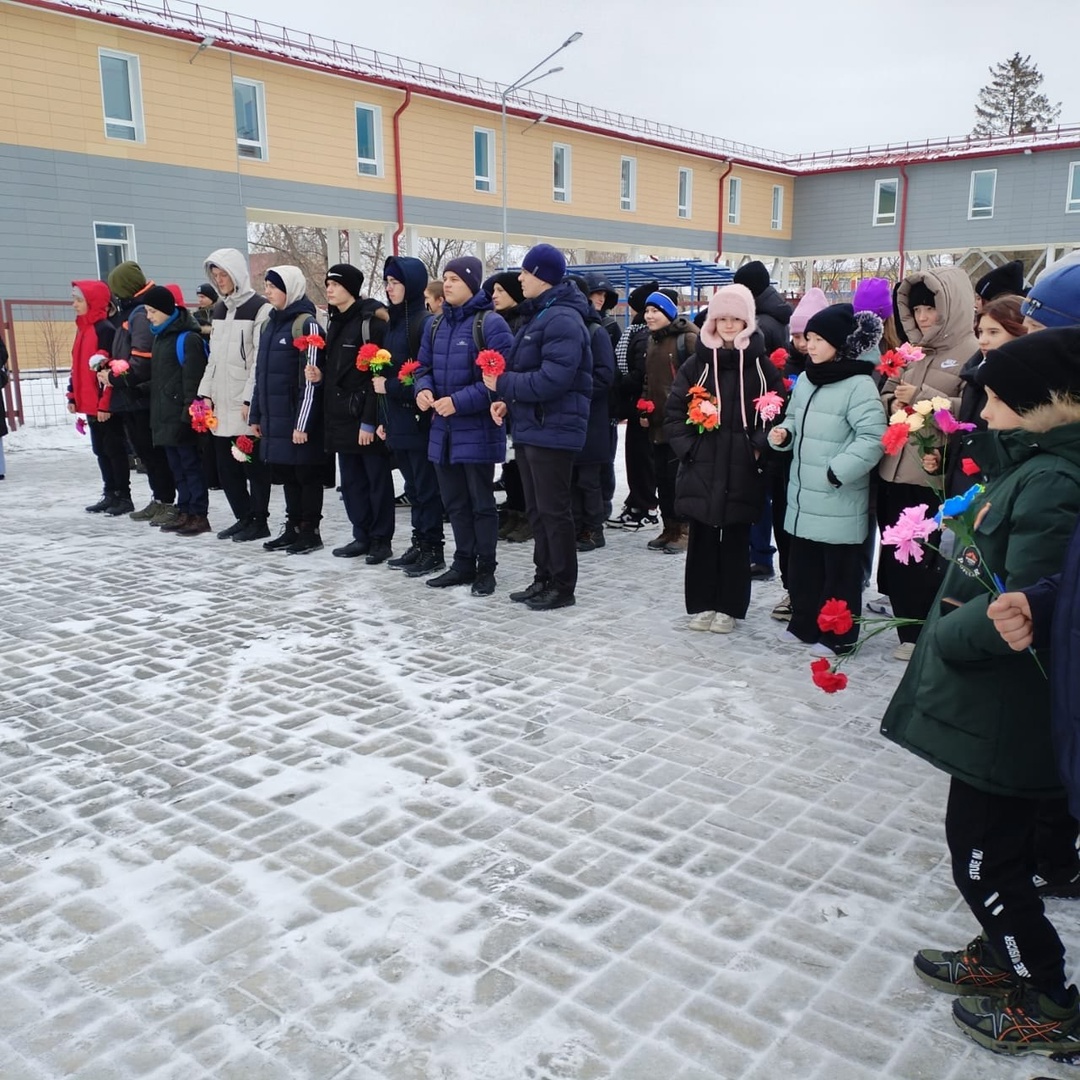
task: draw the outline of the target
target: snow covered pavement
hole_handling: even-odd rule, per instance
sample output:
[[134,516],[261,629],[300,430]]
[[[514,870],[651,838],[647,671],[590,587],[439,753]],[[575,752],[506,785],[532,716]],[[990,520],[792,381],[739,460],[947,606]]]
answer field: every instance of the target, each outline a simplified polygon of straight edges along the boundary
[[[532,578],[528,545],[502,546],[495,597],[432,590],[384,567],[333,559],[328,548],[349,538],[339,501],[328,491],[323,552],[295,558],[213,538],[171,538],[140,524],[83,513],[98,491],[90,447],[67,432],[32,429],[7,439],[8,478],[0,484],[3,572],[0,647],[0,1075],[6,1080],[715,1080],[999,1079],[1069,1070],[999,1059],[964,1039],[950,1020],[950,1000],[918,983],[909,958],[919,945],[962,947],[976,932],[951,883],[942,837],[945,778],[877,735],[878,719],[900,670],[877,641],[850,668],[851,688],[830,698],[811,685],[807,654],[775,643],[778,583],[757,584],[749,620],[729,637],[685,630],[681,558],[646,552],[647,534],[610,533],[607,548],[583,556],[577,608],[533,614],[506,598]],[[1050,902],[1067,946],[1077,945],[1080,909]],[[217,491],[209,515],[216,529],[232,522]],[[397,551],[407,542],[408,511],[398,511]]]

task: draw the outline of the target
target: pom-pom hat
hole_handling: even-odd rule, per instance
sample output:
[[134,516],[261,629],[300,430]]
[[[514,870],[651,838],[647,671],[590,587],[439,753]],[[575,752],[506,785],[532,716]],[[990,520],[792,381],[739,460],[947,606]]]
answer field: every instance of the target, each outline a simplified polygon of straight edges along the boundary
[[746,324],[744,329],[737,334],[734,341],[734,347],[740,350],[746,349],[756,328],[756,320],[754,298],[749,288],[739,283],[721,287],[710,299],[706,318],[701,328],[700,339],[705,346],[711,349],[724,348],[724,341],[717,328],[718,319],[728,316],[740,319]]
[[865,311],[855,312],[851,304],[834,304],[814,315],[807,324],[806,334],[813,333],[825,340],[837,350],[837,359],[856,359],[868,349],[877,346],[883,331],[883,321],[873,312]]

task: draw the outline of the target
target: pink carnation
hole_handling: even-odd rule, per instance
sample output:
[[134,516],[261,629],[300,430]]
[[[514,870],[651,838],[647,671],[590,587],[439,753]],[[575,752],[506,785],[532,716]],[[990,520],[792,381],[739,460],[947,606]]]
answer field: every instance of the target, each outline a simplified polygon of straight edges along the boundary
[[906,566],[912,558],[917,564],[923,560],[923,548],[921,542],[929,539],[938,528],[933,518],[927,518],[928,504],[920,504],[903,510],[899,519],[894,525],[886,527],[882,533],[882,544],[896,547],[894,555],[897,560]]
[[976,425],[972,423],[960,422],[956,420],[948,409],[940,409],[933,413],[934,422],[943,433],[947,435],[970,432],[976,430]]
[[770,390],[759,397],[754,399],[753,403],[761,419],[766,422],[770,422],[776,419],[783,410],[784,402],[782,396],[775,391]]

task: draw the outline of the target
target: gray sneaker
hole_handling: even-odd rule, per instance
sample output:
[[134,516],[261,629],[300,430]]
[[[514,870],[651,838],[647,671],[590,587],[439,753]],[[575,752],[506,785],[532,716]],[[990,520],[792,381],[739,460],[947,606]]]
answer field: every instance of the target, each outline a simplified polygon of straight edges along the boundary
[[151,521],[163,504],[153,498],[143,509],[129,513],[129,518],[135,521]]

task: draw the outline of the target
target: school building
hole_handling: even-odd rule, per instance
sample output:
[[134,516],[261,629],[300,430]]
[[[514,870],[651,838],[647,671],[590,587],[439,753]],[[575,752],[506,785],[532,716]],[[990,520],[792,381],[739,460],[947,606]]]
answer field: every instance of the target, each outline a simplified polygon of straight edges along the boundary
[[820,267],[843,259],[894,260],[905,268],[941,252],[968,259],[971,270],[1022,252],[1031,275],[1080,242],[1080,125],[1008,139],[958,139],[791,156],[523,90],[507,96],[504,140],[502,85],[178,0],[0,0],[0,248],[0,298],[65,298],[72,278],[103,276],[121,259],[136,258],[157,281],[196,282],[206,253],[220,246],[246,247],[249,222],[277,222],[326,228],[332,262],[351,230],[384,233],[386,251],[415,252],[419,235],[463,238],[498,248],[504,227],[513,246],[543,238],[574,252],[613,251],[627,260],[689,258],[734,265],[761,257],[785,286],[794,267],[800,288],[815,282]]

